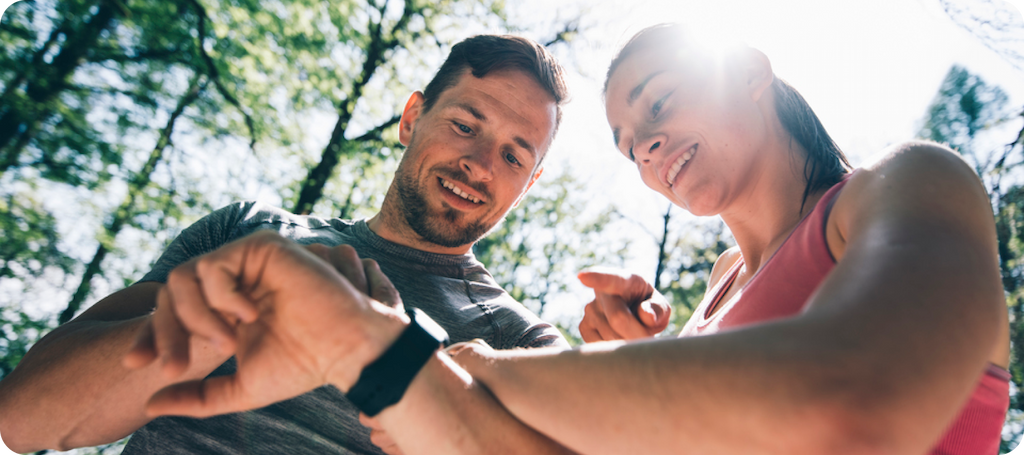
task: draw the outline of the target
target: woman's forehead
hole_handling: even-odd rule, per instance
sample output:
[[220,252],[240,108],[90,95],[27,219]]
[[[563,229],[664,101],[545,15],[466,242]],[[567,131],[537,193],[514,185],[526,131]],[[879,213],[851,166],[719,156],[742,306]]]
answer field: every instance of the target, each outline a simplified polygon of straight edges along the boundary
[[628,100],[637,88],[642,88],[645,82],[662,73],[674,73],[680,75],[687,73],[706,73],[710,68],[711,61],[702,53],[696,52],[692,47],[682,46],[668,48],[664,46],[657,48],[639,50],[626,57],[611,75],[608,82],[607,101],[611,102],[616,95],[622,101]]

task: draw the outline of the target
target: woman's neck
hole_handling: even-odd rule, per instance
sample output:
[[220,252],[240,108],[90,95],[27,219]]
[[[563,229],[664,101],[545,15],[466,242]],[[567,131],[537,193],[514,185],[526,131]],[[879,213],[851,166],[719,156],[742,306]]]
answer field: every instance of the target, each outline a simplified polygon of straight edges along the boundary
[[810,212],[826,190],[812,192],[804,199],[806,180],[803,172],[806,154],[795,142],[792,147],[786,146],[775,150],[776,159],[765,160],[768,164],[762,168],[739,196],[721,215],[736,240],[748,271],[753,274],[779,248],[789,234],[806,214]]

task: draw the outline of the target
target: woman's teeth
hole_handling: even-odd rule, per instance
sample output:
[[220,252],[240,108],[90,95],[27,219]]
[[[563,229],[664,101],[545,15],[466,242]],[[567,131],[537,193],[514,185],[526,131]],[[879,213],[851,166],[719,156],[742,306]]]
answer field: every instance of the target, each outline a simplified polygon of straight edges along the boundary
[[480,203],[480,199],[473,196],[461,190],[452,183],[446,180],[441,179],[443,186],[448,189],[452,192],[461,197],[467,200],[469,200],[475,203]]
[[697,150],[698,144],[694,144],[690,149],[677,159],[677,160],[671,167],[667,177],[668,185],[672,186],[676,177],[684,165],[696,154]]

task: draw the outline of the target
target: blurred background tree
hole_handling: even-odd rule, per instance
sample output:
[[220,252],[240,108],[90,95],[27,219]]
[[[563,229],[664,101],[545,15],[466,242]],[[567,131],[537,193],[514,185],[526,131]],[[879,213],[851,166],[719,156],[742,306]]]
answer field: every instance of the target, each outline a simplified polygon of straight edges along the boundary
[[1012,358],[1010,369],[1013,381],[1010,411],[1008,415],[1002,450],[1009,451],[1020,443],[1024,411],[1024,370],[1020,361],[1024,358],[1024,260],[1024,182],[1021,178],[1020,167],[1024,162],[1021,138],[1024,128],[1019,121],[1020,112],[1009,106],[1007,96],[999,87],[988,84],[980,77],[959,66],[954,66],[949,71],[925,116],[919,137],[946,144],[958,151],[976,170],[988,190],[995,214],[1003,284],[1006,291],[1011,328]]
[[[502,0],[229,0],[218,2],[203,0],[22,0],[7,8],[0,23],[0,171],[0,380],[15,367],[28,348],[55,325],[76,315],[100,298],[137,280],[181,228],[230,201],[258,198],[298,213],[357,218],[375,214],[402,152],[394,128],[407,94],[423,87],[454,42],[477,33],[514,32],[545,42],[562,62],[585,74],[587,53],[602,44],[585,9],[575,5],[564,14],[518,13]],[[667,334],[678,332],[703,296],[713,262],[734,241],[719,219],[698,220],[669,205],[654,223],[639,219],[599,199],[570,165],[560,173],[549,171],[507,219],[473,249],[503,287],[532,310],[555,322],[576,343],[579,307],[589,296],[576,284],[575,273],[588,265],[630,265],[649,275],[675,309]],[[1004,433],[1004,452],[1018,443],[1024,430],[1024,227],[1024,182],[1021,178],[1023,110],[1010,105],[1006,93],[962,67],[951,68],[921,124],[920,136],[954,145],[977,170],[990,192],[997,219],[1002,270],[1012,324],[1014,396]],[[950,18],[1020,70],[1023,28],[998,0],[936,0]],[[118,444],[82,450],[78,453],[118,453]],[[608,59],[602,57],[592,78],[599,79]]]
[[[554,47],[566,45],[579,24],[571,20],[546,22],[535,28],[510,22],[502,1],[478,0],[252,1],[26,0],[6,9],[0,26],[0,154],[0,292],[0,379],[13,369],[30,346],[57,324],[66,322],[104,295],[136,281],[179,230],[207,213],[234,200],[263,198],[296,212],[355,218],[376,213],[401,154],[395,127],[407,94],[423,87],[454,42],[476,33],[513,30]],[[97,453],[120,450],[114,445],[90,449]]]

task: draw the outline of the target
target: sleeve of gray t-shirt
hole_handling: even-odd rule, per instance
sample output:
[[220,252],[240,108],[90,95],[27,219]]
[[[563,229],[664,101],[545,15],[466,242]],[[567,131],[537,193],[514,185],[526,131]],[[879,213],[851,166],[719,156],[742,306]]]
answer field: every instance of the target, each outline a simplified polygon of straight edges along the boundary
[[496,341],[500,344],[494,348],[502,349],[552,347],[569,348],[570,346],[561,333],[555,326],[543,320],[510,297],[509,298],[513,303],[493,313],[494,322],[501,328],[500,335]]
[[156,262],[151,270],[139,282],[151,281],[165,282],[169,273],[177,266],[193,258],[213,251],[234,239],[239,224],[255,203],[251,202],[239,202],[219,209],[204,217],[181,232],[179,236],[173,240],[169,246]]

